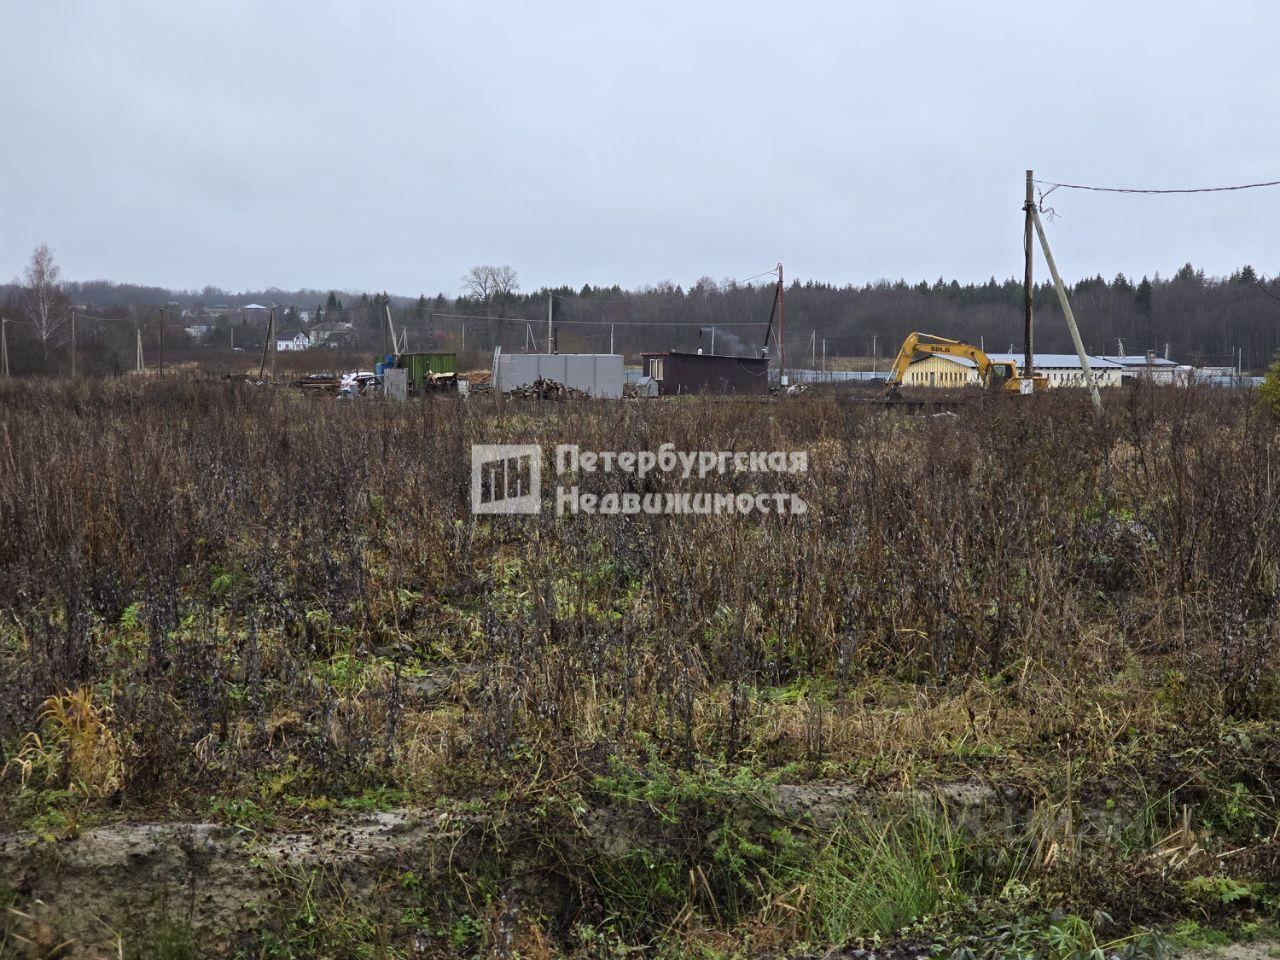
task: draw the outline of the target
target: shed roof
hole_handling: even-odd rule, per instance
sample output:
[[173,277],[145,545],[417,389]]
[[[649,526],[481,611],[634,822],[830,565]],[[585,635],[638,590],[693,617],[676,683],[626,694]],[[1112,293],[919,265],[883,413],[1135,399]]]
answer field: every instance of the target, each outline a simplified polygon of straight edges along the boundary
[[768,362],[769,358],[751,355],[745,356],[717,353],[707,353],[691,351],[667,350],[661,351],[644,352],[641,356],[650,357],[658,357],[667,356],[689,358],[706,361],[729,361]]

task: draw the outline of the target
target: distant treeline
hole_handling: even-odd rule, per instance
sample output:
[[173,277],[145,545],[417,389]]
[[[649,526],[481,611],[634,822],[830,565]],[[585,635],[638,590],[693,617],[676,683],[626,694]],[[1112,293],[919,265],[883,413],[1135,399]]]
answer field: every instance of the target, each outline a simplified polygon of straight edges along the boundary
[[[233,293],[211,287],[195,292],[98,281],[64,283],[66,301],[121,320],[120,332],[87,333],[80,350],[111,341],[112,369],[131,364],[135,326],[151,341],[164,305],[172,305],[166,333],[173,350],[224,345],[232,339],[225,326],[202,343],[185,340],[177,310],[237,309],[249,303],[281,303],[280,325],[305,326],[298,318],[350,321],[351,346],[377,354],[387,343],[384,304],[389,303],[396,330],[408,330],[411,349],[451,349],[480,360],[498,344],[507,350],[546,349],[548,300],[552,298],[556,346],[561,352],[614,350],[634,356],[644,350],[711,348],[713,326],[716,352],[759,355],[773,304],[775,288],[766,281],[743,285],[704,278],[687,288],[668,282],[637,290],[590,286],[475,296],[406,297],[386,294],[274,289]],[[1087,350],[1096,354],[1153,350],[1185,362],[1233,364],[1238,349],[1245,369],[1261,370],[1280,349],[1280,283],[1246,266],[1225,278],[1208,277],[1188,262],[1170,277],[1093,277],[1076,282],[1069,293]],[[1024,295],[1021,281],[989,279],[986,283],[881,281],[860,286],[792,281],[784,292],[787,365],[806,365],[826,347],[827,356],[891,356],[908,332],[918,330],[984,344],[988,350],[1022,349]],[[1049,284],[1034,286],[1037,351],[1068,352],[1073,348],[1053,288]],[[24,324],[9,325],[10,351],[16,369],[63,369],[66,342],[38,352],[23,349]],[[19,284],[0,288],[0,313],[21,321],[25,292]],[[234,344],[248,348],[261,344],[265,331],[234,316]],[[95,369],[90,354],[80,368]]]

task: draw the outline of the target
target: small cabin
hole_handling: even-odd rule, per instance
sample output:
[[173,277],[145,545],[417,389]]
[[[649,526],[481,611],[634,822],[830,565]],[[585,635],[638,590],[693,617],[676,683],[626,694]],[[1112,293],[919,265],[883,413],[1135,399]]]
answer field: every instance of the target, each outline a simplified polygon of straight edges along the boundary
[[744,357],[670,351],[661,353],[643,353],[642,374],[657,384],[659,395],[708,394],[767,394],[769,389],[768,379],[769,361],[767,357]]

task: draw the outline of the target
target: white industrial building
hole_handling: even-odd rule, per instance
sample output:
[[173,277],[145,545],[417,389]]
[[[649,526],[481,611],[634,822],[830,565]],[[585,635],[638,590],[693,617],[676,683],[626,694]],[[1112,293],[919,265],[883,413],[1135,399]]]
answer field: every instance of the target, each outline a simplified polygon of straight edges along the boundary
[[[1081,387],[1085,385],[1080,359],[1076,354],[1046,354],[1036,353],[1033,357],[1035,373],[1047,376],[1049,387],[1061,387],[1068,386]],[[1088,361],[1098,387],[1121,387],[1123,366],[1102,356],[1088,356]],[[1021,368],[1025,357],[1024,353],[989,353],[990,359],[997,362],[1014,362]]]
[[[911,363],[903,380],[904,385],[950,388],[979,384],[976,364],[967,358],[937,354],[919,358]],[[1050,387],[1085,386],[1079,357],[1074,354],[1038,354],[1034,354],[1035,373],[1045,375]],[[1088,360],[1098,387],[1117,387],[1121,385],[1123,366],[1106,358],[1089,356]],[[995,362],[1014,362],[1021,371],[1025,356],[1020,353],[989,353],[988,357]]]
[[[1142,355],[1105,355],[1103,359],[1119,364],[1122,368],[1122,380],[1126,382],[1143,380],[1158,384],[1172,384],[1185,377],[1186,368],[1169,359],[1151,353]],[[1184,371],[1180,377],[1179,373],[1180,369]]]

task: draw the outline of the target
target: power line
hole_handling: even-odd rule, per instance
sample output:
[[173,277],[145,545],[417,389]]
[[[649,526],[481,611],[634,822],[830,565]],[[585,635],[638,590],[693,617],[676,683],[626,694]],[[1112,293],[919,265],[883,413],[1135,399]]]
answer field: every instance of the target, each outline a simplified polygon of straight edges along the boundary
[[1060,188],[1100,192],[1135,194],[1184,194],[1226,192],[1276,186],[1280,186],[1280,180],[1227,186],[1211,187],[1159,189],[1147,188],[1121,188],[1063,183],[1037,179],[1032,182],[1051,188],[1045,192],[1045,196],[1054,189]]
[[656,326],[699,327],[705,329],[712,327],[751,326],[767,326],[768,321],[654,321],[632,320],[621,321],[575,320],[566,320],[556,319],[555,324],[560,325],[581,325],[651,327]]
[[[582,294],[549,294],[554,298],[562,301],[581,300],[591,303],[632,303],[650,300],[656,295],[661,297],[662,293],[656,293],[625,298],[604,299]],[[777,268],[773,268],[744,279],[732,279],[718,283],[713,282],[711,286],[716,290],[723,291],[738,286],[743,286],[763,277],[777,274]]]
[[428,318],[437,318],[490,321],[509,323],[540,323],[543,321],[537,319],[531,320],[524,317],[500,317],[481,315],[462,315],[432,311],[428,311]]
[[78,311],[73,311],[71,315],[83,320],[87,320],[103,322],[119,322],[138,323],[135,317],[102,317],[89,315]]
[[[660,326],[683,326],[707,328],[713,327],[750,326],[760,326],[767,325],[767,321],[735,321],[713,322],[690,321],[600,320],[567,320],[555,319],[556,325],[623,326],[647,327]],[[431,311],[428,315],[433,318],[440,318],[464,320],[491,321],[506,323],[543,323],[542,319],[531,319],[523,317],[500,317],[450,314]]]
[[1261,292],[1273,301],[1280,302],[1280,296],[1271,293],[1266,287],[1275,280],[1270,278],[1265,275],[1259,275],[1258,280],[1260,281],[1257,285]]

